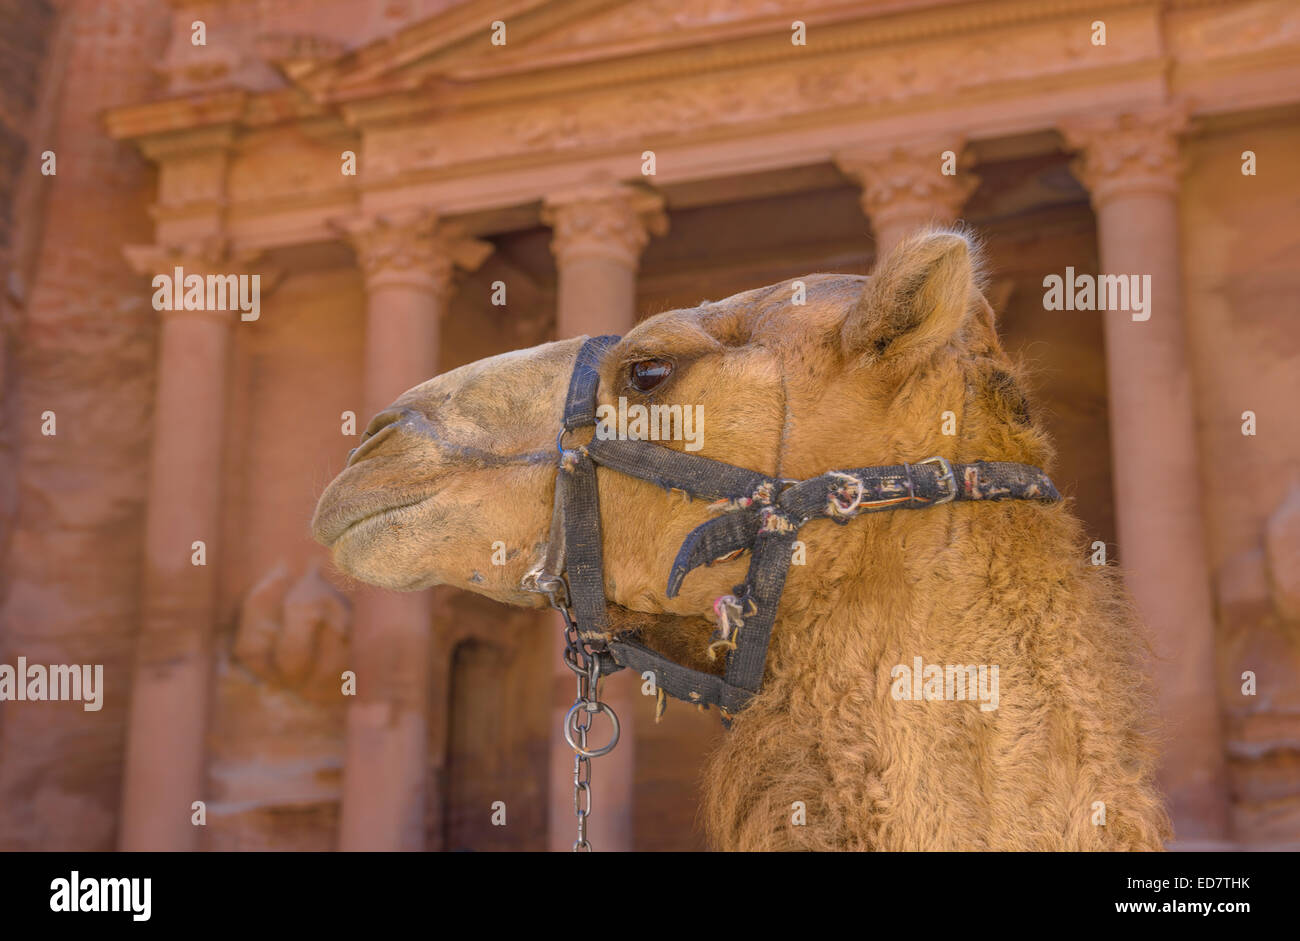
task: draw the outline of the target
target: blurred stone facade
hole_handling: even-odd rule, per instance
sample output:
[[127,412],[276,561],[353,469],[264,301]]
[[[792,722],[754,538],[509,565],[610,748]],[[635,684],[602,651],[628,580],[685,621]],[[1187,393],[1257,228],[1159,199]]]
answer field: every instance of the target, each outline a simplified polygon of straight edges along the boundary
[[[1155,636],[1169,739],[1165,776],[1181,846],[1300,844],[1300,75],[1300,8],[1286,0],[1093,3],[952,2],[481,0],[2,0],[0,13],[0,571],[0,662],[103,663],[104,709],[86,713],[78,702],[0,703],[0,849],[542,849],[572,842],[571,759],[557,731],[573,688],[559,662],[554,619],[445,589],[397,597],[345,583],[307,532],[315,501],[377,409],[430,373],[562,335],[624,331],[639,317],[818,271],[869,273],[879,251],[922,223],[963,221],[983,238],[1003,343],[1031,364],[1039,413],[1058,445],[1053,477],[1130,584]],[[628,725],[624,745],[595,764],[597,849],[702,848],[694,820],[697,769],[722,732],[715,717],[672,702],[661,724],[625,674],[608,685]],[[1153,319],[1043,308],[1044,277],[1067,270],[1153,275]],[[188,273],[260,275],[261,316],[154,310],[150,279],[179,265]],[[358,696],[340,696],[341,671],[358,672]],[[506,803],[507,826],[491,825],[495,801]]]

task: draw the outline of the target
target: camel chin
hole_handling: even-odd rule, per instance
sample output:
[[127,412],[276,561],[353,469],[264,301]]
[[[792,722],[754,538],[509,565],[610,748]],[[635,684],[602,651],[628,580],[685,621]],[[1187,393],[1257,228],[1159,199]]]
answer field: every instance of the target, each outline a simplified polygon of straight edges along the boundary
[[338,535],[318,539],[330,547],[334,563],[342,571],[368,584],[392,590],[407,591],[430,588],[442,583],[438,572],[425,569],[421,564],[424,554],[420,543],[393,538],[396,533],[421,527],[434,516],[429,505],[431,497],[413,504],[400,502],[379,509],[346,523]]

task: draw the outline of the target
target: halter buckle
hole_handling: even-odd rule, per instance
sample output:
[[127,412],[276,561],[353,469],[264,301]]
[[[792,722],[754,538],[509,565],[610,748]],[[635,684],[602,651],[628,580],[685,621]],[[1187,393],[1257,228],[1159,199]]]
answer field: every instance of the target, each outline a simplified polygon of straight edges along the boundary
[[944,496],[933,501],[932,505],[938,505],[951,502],[957,497],[959,489],[952,464],[945,458],[941,456],[934,456],[918,462],[916,466],[928,464],[936,464],[941,467],[943,472],[939,479],[940,484],[948,483],[948,492]]

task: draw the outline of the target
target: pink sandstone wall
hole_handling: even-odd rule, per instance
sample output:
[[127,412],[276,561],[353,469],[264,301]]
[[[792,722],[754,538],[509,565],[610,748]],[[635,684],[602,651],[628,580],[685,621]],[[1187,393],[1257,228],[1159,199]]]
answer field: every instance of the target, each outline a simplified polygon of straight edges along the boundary
[[[1295,155],[1300,152],[1300,120],[1293,114],[1263,116],[1257,123],[1216,130],[1188,143],[1188,171],[1181,197],[1181,232],[1190,342],[1194,361],[1210,559],[1215,573],[1219,614],[1219,695],[1226,722],[1234,836],[1247,842],[1300,840],[1300,616],[1296,582],[1300,568],[1300,369],[1300,182]],[[1258,176],[1243,176],[1242,152],[1257,153]],[[1257,435],[1242,435],[1243,411],[1257,414]],[[1255,673],[1257,694],[1243,695],[1243,672]]]
[[[225,654],[219,666],[211,745],[208,841],[212,849],[333,849],[342,765],[343,705],[338,695],[320,695],[276,669],[276,660],[230,655],[238,630],[257,631],[250,617],[241,625],[241,606],[251,589],[281,566],[285,577],[273,593],[282,598],[315,566],[327,561],[306,530],[318,488],[335,473],[357,438],[342,435],[342,412],[355,409],[360,393],[363,301],[359,275],[349,267],[293,275],[277,286],[256,330],[238,331],[232,366],[232,399],[227,437],[227,507],[219,621]],[[283,612],[270,611],[274,631],[284,632]],[[329,678],[328,692],[337,693],[337,670]]]
[[[5,703],[0,745],[0,849],[111,849],[114,843],[138,601],[145,474],[151,428],[155,325],[144,284],[122,263],[121,244],[149,241],[153,228],[147,211],[154,189],[152,172],[133,149],[107,139],[99,122],[105,108],[148,99],[157,80],[150,66],[165,50],[166,16],[153,0],[84,0],[67,5],[68,53],[51,138],[32,147],[57,152],[57,176],[42,177],[44,214],[36,274],[25,296],[15,367],[20,375],[12,409],[18,441],[17,508],[2,566],[9,591],[0,610],[0,661],[13,663],[20,654],[35,662],[104,664],[103,710],[86,713],[79,702]],[[41,435],[41,414],[48,409],[57,414],[57,436]]]
[[[31,245],[39,230],[35,216],[43,190],[36,158],[48,119],[38,122],[44,74],[53,70],[51,50],[55,17],[53,6],[43,0],[9,4],[5,29],[0,32],[0,561],[4,558],[17,506],[17,483],[18,413],[14,410],[18,389],[15,342],[21,323],[21,311],[31,267]],[[0,579],[0,604],[7,587]]]

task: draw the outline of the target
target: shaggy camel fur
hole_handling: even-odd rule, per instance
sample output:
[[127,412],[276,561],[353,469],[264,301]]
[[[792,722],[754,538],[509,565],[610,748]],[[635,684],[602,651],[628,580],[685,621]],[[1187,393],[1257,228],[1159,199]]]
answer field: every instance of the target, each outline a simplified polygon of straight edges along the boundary
[[[801,530],[807,563],[791,567],[774,632],[762,691],[741,714],[704,772],[702,818],[713,845],[724,850],[1043,850],[1160,849],[1172,833],[1152,776],[1156,756],[1144,636],[1113,570],[1089,564],[1083,531],[1064,504],[963,503],[861,516],[844,526],[816,519]],[[1000,347],[966,235],[936,230],[909,239],[870,276],[806,276],[806,304],[796,305],[791,281],[646,319],[609,352],[601,367],[600,402],[700,404],[707,420],[702,455],[773,475],[802,479],[833,469],[944,457],[1022,462],[1050,470],[1051,446],[1034,422],[1012,364]],[[340,567],[366,581],[401,591],[449,583],[511,604],[540,606],[543,599],[520,588],[522,577],[538,563],[550,522],[557,426],[579,339],[496,356],[462,367],[411,389],[374,421],[356,458],[322,496],[313,527]],[[613,626],[697,669],[721,670],[706,657],[712,600],[742,580],[748,556],[694,571],[673,600],[664,595],[669,566],[685,535],[711,515],[705,501],[692,501],[604,468],[599,471],[607,597]],[[998,666],[998,708],[982,710],[978,701],[896,699],[894,667],[925,664]],[[672,363],[670,378],[647,394],[629,384],[631,364],[654,359]],[[496,539],[511,547],[504,567],[488,562]],[[958,434],[941,433],[945,411],[956,413]]]

